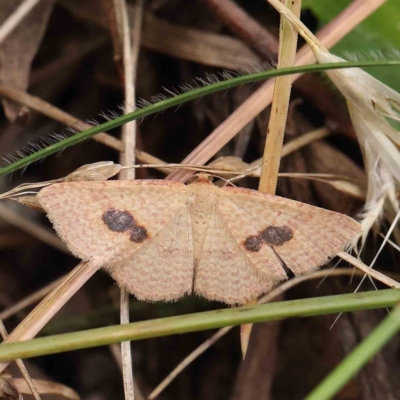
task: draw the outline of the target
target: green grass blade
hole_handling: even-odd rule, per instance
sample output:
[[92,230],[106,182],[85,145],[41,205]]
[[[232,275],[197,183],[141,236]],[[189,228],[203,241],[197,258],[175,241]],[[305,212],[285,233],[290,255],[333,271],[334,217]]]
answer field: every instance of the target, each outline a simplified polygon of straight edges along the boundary
[[387,343],[400,329],[400,304],[398,304],[386,318],[373,330],[371,334],[358,345],[312,392],[307,396],[305,400],[329,400]]
[[364,309],[372,309],[393,306],[400,300],[400,289],[395,289],[384,290],[322,297],[235,308],[231,308],[152,320],[101,328],[34,339],[29,341],[0,345],[0,362],[23,358],[31,357],[110,344],[130,340],[136,340],[224,327],[227,326],[277,320],[293,317],[306,317]]
[[131,113],[126,114],[85,131],[76,134],[24,157],[0,169],[0,177],[5,176],[32,163],[42,159],[92,137],[98,133],[105,132],[118,127],[130,121],[142,118],[159,112],[172,107],[180,105],[188,101],[199,98],[218,91],[225,90],[245,84],[251,83],[268,79],[273,77],[298,73],[304,73],[336,69],[356,67],[391,66],[400,66],[400,61],[376,60],[378,61],[362,61],[322,64],[315,64],[311,65],[258,72],[209,84],[203,87],[199,87],[189,91],[137,110]]

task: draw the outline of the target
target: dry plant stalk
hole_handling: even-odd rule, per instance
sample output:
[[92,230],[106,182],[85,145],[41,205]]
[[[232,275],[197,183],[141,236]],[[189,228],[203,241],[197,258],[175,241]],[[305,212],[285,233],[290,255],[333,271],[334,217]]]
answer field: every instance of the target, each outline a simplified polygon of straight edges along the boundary
[[[259,184],[259,190],[264,193],[275,195],[284,136],[292,83],[292,77],[289,75],[275,78],[274,89],[271,110],[264,151]],[[280,28],[280,35],[278,63],[278,68],[290,67],[294,65],[297,45],[297,34],[285,20],[281,17]],[[244,359],[247,350],[250,336],[253,324],[241,325],[241,347]],[[284,0],[284,2],[295,15],[300,15],[301,7],[301,0]]]
[[[125,0],[113,0],[116,15],[120,25],[118,30],[122,37],[123,49],[124,80],[125,94],[125,114],[134,111],[134,106],[136,102],[135,93],[135,86],[137,63],[139,53],[143,11],[143,0],[140,0],[135,13],[135,19],[133,23],[133,36],[131,39],[131,32],[127,7]],[[121,354],[125,400],[134,400],[135,396],[134,391],[134,383],[132,359],[130,341],[121,342]],[[124,125],[122,132],[122,141],[124,144],[124,151],[120,153],[120,161],[122,166],[131,165],[135,164],[136,133],[137,127],[136,121],[131,121]],[[129,293],[125,287],[121,287],[120,304],[120,318],[121,324],[126,324],[130,322],[129,315]],[[127,169],[120,172],[119,179],[135,179],[135,169]]]
[[32,9],[34,7],[38,4],[40,0],[24,0],[7,19],[7,20],[2,23],[0,29],[0,45],[7,37],[23,19]]
[[[275,194],[276,190],[282,148],[290,97],[292,82],[292,75],[275,78],[275,82],[269,122],[263,157],[263,161],[259,185],[259,190],[264,193]],[[297,42],[297,33],[284,18],[281,18],[280,35],[280,44],[278,62],[278,68],[284,68],[293,66],[295,61]],[[292,1],[286,0],[284,2],[295,15],[300,16],[301,6],[301,0]]]

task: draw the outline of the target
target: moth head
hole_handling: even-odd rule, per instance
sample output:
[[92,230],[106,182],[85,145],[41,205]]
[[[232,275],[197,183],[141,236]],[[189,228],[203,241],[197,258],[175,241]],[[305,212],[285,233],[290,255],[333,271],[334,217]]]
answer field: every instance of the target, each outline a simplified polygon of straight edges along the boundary
[[204,183],[208,184],[212,183],[214,178],[211,174],[205,173],[198,173],[193,176],[186,181],[186,184],[199,183]]

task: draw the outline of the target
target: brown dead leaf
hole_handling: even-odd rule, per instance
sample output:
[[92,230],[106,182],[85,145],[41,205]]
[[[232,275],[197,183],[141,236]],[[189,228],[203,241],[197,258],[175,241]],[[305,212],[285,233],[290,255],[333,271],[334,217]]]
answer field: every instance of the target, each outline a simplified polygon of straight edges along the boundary
[[[148,12],[144,14],[143,30],[140,44],[149,49],[175,57],[180,58],[207,65],[231,69],[246,68],[251,68],[260,63],[261,61],[259,57],[245,45],[240,41],[229,36],[216,34],[203,30],[191,28],[184,26],[171,23],[163,19],[156,17]],[[99,15],[97,2],[92,0],[84,2],[73,2],[62,0],[62,5],[69,9],[76,16],[94,24],[99,25],[108,30],[110,29],[109,21],[105,15]],[[129,19],[134,20],[135,6],[128,6]]]
[[[46,28],[53,5],[54,0],[42,0],[32,10],[9,35],[0,46],[0,81],[9,86],[26,91],[28,86],[31,64],[40,44]],[[3,99],[2,101],[5,113],[8,119],[13,123],[17,118],[22,110],[23,121],[26,121],[26,114],[17,103],[12,101]],[[2,0],[0,10],[0,22],[3,23],[21,3],[14,0]]]

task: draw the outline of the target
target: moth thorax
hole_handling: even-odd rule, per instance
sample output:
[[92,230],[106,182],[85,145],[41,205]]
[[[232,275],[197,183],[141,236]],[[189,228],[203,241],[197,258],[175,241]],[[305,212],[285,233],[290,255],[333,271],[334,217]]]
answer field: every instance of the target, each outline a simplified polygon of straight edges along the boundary
[[189,181],[185,182],[189,185],[199,183],[207,184],[211,184],[213,181],[213,177],[211,174],[205,173],[198,173],[187,180]]
[[194,197],[193,203],[189,205],[193,231],[194,251],[194,256],[195,260],[199,260],[203,247],[204,241],[207,235],[210,219],[213,214],[217,198],[213,185],[191,184],[190,188]]

